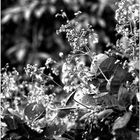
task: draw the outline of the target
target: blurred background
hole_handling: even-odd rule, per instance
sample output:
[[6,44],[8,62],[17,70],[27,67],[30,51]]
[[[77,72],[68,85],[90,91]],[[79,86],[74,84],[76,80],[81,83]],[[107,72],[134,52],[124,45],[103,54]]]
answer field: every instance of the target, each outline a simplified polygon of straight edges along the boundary
[[11,67],[16,67],[21,73],[26,64],[37,64],[40,66],[44,65],[47,58],[51,57],[59,62],[60,59],[59,52],[63,52],[65,57],[71,50],[69,45],[66,39],[64,34],[57,35],[56,32],[62,24],[65,24],[67,19],[61,17],[57,17],[54,15],[61,13],[62,9],[66,13],[69,20],[75,18],[74,13],[80,11],[82,12],[81,16],[78,20],[81,22],[87,22],[92,25],[99,36],[99,42],[97,45],[99,50],[103,51],[108,41],[115,44],[116,40],[116,35],[115,28],[117,22],[114,17],[116,7],[114,3],[121,0],[60,0],[3,0],[1,3],[1,8],[2,12],[1,19],[1,30],[2,34],[1,39],[1,56],[2,58],[1,67],[4,67],[6,63],[9,63]]

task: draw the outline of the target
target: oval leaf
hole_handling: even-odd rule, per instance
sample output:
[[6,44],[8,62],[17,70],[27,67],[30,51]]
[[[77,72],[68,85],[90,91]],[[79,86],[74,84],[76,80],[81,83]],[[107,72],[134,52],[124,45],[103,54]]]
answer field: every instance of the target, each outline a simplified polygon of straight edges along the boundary
[[115,121],[112,129],[114,130],[112,131],[119,129],[124,128],[128,123],[131,117],[132,113],[130,112],[126,112],[123,116],[116,119]]
[[36,119],[40,116],[41,117],[43,115],[45,115],[45,111],[46,111],[44,106],[40,103],[33,102],[35,103],[31,103],[27,105],[24,111],[25,119],[30,120],[32,121]]
[[90,70],[91,72],[96,73],[98,69],[98,65],[99,67],[101,63],[109,57],[105,54],[99,53],[101,54],[96,55],[93,60],[91,65]]
[[105,118],[110,115],[113,111],[112,109],[108,109],[104,110],[98,113],[97,115],[98,119],[102,119]]

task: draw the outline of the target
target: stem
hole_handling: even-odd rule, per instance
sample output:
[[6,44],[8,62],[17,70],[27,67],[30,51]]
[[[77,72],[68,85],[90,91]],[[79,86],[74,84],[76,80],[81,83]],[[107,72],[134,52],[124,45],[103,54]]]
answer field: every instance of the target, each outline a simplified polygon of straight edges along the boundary
[[98,65],[94,62],[94,63],[102,74],[107,82],[109,82],[109,81],[103,72]]
[[45,74],[43,73],[44,76],[48,78],[58,86],[62,89],[64,88],[56,82],[51,78]]
[[132,25],[130,21],[130,29],[132,34],[133,34]]
[[86,54],[76,54],[72,56],[74,57],[80,55],[80,56],[89,55],[85,53]]
[[85,108],[92,109],[91,107],[84,105],[86,104],[81,103],[75,99],[73,98],[74,101],[81,105],[85,107]]
[[89,58],[92,63],[92,56],[91,58],[92,55],[90,50],[86,45],[85,48],[88,53]]
[[77,109],[76,107],[72,107],[60,108],[54,108],[48,107],[49,109],[53,111],[64,110]]
[[135,60],[135,49],[133,45],[133,60]]

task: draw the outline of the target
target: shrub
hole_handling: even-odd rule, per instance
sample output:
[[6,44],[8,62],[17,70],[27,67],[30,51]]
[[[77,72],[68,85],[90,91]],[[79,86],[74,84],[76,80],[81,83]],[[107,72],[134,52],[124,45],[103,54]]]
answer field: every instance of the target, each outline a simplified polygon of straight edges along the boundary
[[[52,139],[61,140],[65,139],[72,140],[82,139],[91,140],[95,139],[102,140],[120,139],[127,140],[127,139],[134,140],[138,138],[138,124],[139,108],[138,104],[139,98],[139,65],[138,51],[139,37],[138,39],[139,30],[138,3],[134,0],[122,0],[117,3],[118,8],[115,14],[116,21],[113,17],[114,13],[111,15],[109,22],[114,21],[110,29],[104,16],[108,13],[108,4],[101,1],[91,5],[89,0],[87,4],[90,8],[91,15],[87,12],[78,11],[74,13],[75,17],[72,19],[68,17],[66,12],[62,10],[60,14],[56,14],[56,18],[59,16],[66,19],[66,23],[62,25],[56,32],[58,35],[62,34],[66,37],[71,49],[67,57],[63,55],[63,51],[59,53],[59,60],[57,61],[50,58],[47,59],[44,67],[28,64],[24,69],[24,73],[20,73],[14,67],[13,70],[7,65],[1,71],[1,83],[2,87],[1,98],[2,139],[27,139],[42,140]],[[109,33],[113,34],[114,40],[110,37]],[[96,19],[94,19],[94,14],[96,15]],[[60,81],[56,81],[57,77]],[[98,24],[93,23],[98,22]]]

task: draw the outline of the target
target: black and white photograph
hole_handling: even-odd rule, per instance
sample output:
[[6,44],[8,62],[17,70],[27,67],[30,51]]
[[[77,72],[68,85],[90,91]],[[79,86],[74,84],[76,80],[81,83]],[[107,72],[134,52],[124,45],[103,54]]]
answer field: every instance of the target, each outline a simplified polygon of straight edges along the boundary
[[139,27],[140,23],[140,4],[139,0],[1,0],[1,22],[0,71],[1,88],[0,97],[0,140],[139,140],[140,136],[139,121],[140,112],[139,108],[140,96],[139,88],[140,84],[139,73],[139,47],[140,31]]

